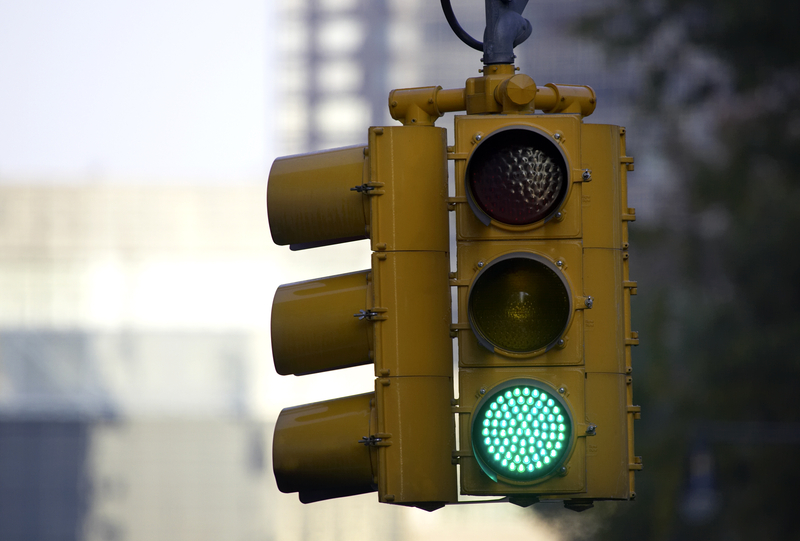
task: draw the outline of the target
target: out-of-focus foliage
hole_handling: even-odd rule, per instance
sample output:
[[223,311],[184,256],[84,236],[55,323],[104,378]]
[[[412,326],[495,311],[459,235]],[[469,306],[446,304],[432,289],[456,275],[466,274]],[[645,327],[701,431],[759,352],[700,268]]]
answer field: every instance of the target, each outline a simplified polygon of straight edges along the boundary
[[[634,327],[641,332],[642,345],[634,351],[634,395],[644,409],[636,428],[636,451],[644,456],[644,470],[637,474],[637,501],[585,512],[605,516],[605,527],[592,538],[651,540],[799,539],[800,534],[794,520],[794,493],[800,484],[800,391],[800,184],[800,40],[797,36],[800,2],[792,0],[616,0],[584,18],[578,31],[604,45],[611,61],[633,62],[641,79],[636,128],[660,134],[659,150],[668,163],[673,186],[657,225],[631,224],[632,276],[640,285],[633,307]],[[649,173],[639,167],[629,182]],[[631,129],[629,145],[635,146],[636,132]]]

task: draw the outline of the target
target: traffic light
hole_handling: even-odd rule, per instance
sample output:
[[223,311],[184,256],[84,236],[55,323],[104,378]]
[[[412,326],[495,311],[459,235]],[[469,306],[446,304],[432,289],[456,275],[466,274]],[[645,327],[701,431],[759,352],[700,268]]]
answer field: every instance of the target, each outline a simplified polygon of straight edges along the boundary
[[632,422],[640,410],[632,405],[630,349],[639,339],[630,329],[630,295],[636,293],[635,283],[629,281],[627,224],[635,215],[627,206],[626,174],[633,162],[625,153],[625,130],[616,126],[587,124],[583,119],[594,110],[595,97],[590,88],[549,85],[538,89],[528,76],[514,75],[513,66],[486,66],[493,71],[467,82],[466,115],[455,116],[455,144],[449,156],[455,163],[457,270],[453,284],[458,291],[459,408],[459,458],[462,495],[501,495],[522,506],[548,499],[564,500],[566,506],[579,511],[590,507],[593,500],[634,498],[633,472],[642,466],[633,453]]
[[381,502],[415,506],[431,510],[457,500],[457,471],[452,461],[455,433],[453,406],[453,355],[451,335],[449,236],[445,130],[428,125],[369,128],[368,145],[281,158],[274,162],[269,176],[267,202],[271,233],[275,242],[298,250],[369,237],[372,251],[371,270],[280,286],[273,301],[271,331],[274,362],[278,374],[304,375],[369,363],[375,366],[374,390],[368,393],[283,409],[276,423],[273,444],[273,467],[278,486],[282,492],[298,492],[303,503],[375,491]]
[[[630,327],[630,298],[637,285],[628,278],[628,224],[636,215],[627,205],[627,174],[634,162],[626,155],[624,127],[584,123],[596,104],[595,93],[588,87],[537,84],[510,65],[491,65],[462,89],[418,88],[392,91],[389,97],[390,113],[403,126],[370,128],[368,145],[277,159],[270,173],[267,202],[273,241],[297,250],[369,237],[372,251],[372,269],[279,287],[272,306],[272,348],[278,373],[302,375],[374,362],[374,392],[284,409],[276,423],[272,461],[279,488],[309,502],[378,490],[379,501],[431,509],[458,502],[456,464],[460,469],[461,495],[502,496],[521,506],[556,498],[578,512],[591,507],[594,500],[634,498],[634,472],[642,467],[633,450],[633,423],[640,409],[632,403],[630,350],[639,340]],[[454,146],[447,148],[445,131],[432,125],[445,111],[465,111],[454,119]],[[448,210],[456,210],[456,272],[450,274]],[[452,337],[458,337],[458,400],[453,400]],[[448,197],[446,160],[454,161],[455,197]],[[457,318],[452,322],[451,290],[455,291]]]

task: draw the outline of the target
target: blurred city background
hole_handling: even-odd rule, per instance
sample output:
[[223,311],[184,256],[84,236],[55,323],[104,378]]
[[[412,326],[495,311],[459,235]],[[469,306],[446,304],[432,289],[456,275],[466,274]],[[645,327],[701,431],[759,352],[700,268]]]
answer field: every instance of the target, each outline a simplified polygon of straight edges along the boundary
[[[369,267],[369,246],[364,242],[292,254],[271,244],[264,200],[267,174],[273,157],[365,142],[368,125],[392,125],[386,102],[390,89],[420,86],[460,87],[481,68],[480,55],[453,36],[436,0],[269,0],[103,2],[99,0],[0,0],[0,540],[333,540],[381,537],[396,540],[515,538],[520,539],[795,539],[790,494],[800,480],[800,402],[794,389],[800,377],[796,340],[800,333],[800,259],[792,233],[800,226],[800,192],[795,163],[800,150],[800,42],[793,37],[800,4],[771,0],[756,4],[727,0],[531,0],[524,14],[533,24],[533,36],[516,50],[518,66],[538,83],[590,84],[598,94],[598,109],[587,121],[628,126],[628,154],[636,157],[636,172],[629,176],[629,202],[638,218],[631,228],[631,277],[640,283],[632,314],[643,344],[634,351],[635,399],[644,409],[636,427],[636,449],[646,468],[637,475],[637,502],[600,504],[580,515],[551,504],[522,509],[508,504],[457,506],[432,513],[377,504],[374,494],[304,506],[276,489],[270,462],[271,429],[281,407],[371,390],[371,366],[300,378],[275,375],[270,354],[269,317],[273,292],[279,284]],[[479,39],[483,31],[484,0],[452,0],[461,25]],[[436,125],[452,127],[450,113]]]

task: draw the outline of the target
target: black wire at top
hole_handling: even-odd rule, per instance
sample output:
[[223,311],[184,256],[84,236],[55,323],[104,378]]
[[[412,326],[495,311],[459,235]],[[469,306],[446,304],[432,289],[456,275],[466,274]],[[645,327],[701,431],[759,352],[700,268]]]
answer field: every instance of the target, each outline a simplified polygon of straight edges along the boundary
[[451,28],[458,38],[462,40],[468,46],[479,51],[483,51],[483,43],[470,36],[459,24],[452,8],[450,0],[441,0],[441,3],[444,14]]

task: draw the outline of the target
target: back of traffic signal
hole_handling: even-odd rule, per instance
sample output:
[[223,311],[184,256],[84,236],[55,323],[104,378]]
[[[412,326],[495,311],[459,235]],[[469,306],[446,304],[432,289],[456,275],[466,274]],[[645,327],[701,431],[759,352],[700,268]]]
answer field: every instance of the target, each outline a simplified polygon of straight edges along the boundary
[[[368,145],[276,159],[270,174],[267,197],[270,226],[275,243],[299,249],[369,238],[373,265],[361,272],[281,286],[272,305],[272,346],[277,372],[300,375],[372,363],[375,369],[374,390],[365,394],[284,409],[277,420],[273,444],[273,466],[279,488],[308,502],[376,491],[381,502],[415,506],[429,510],[460,502],[458,494],[528,504],[557,499],[578,512],[597,501],[634,499],[634,473],[642,467],[633,450],[633,422],[640,414],[632,400],[631,347],[639,343],[630,326],[630,299],[637,287],[628,277],[628,224],[636,215],[627,205],[627,175],[634,163],[626,154],[624,128],[584,122],[596,107],[596,96],[590,87],[550,84],[540,87],[509,63],[488,63],[485,49],[483,75],[467,80],[464,89],[419,88],[391,91],[388,110],[402,126],[369,128]],[[433,126],[437,118],[450,111],[466,111],[454,119],[454,146],[446,146],[446,130]],[[448,195],[447,161],[454,162],[455,195]],[[450,234],[455,233],[457,253],[451,265]],[[453,370],[453,338],[458,346],[458,371]],[[450,231],[448,211],[455,212],[455,232]]]

